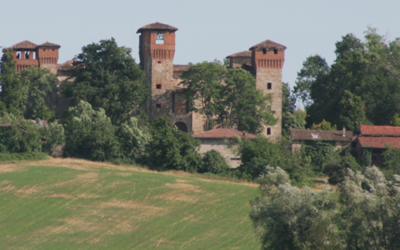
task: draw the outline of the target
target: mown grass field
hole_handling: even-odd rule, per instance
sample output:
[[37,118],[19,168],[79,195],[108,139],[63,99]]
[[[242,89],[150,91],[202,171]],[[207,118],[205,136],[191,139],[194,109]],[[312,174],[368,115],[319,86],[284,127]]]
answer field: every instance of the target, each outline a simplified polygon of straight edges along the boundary
[[43,161],[0,164],[0,249],[259,249],[260,244],[256,238],[249,216],[251,208],[249,203],[258,193],[258,186],[203,179],[186,173],[159,173],[136,167],[129,167],[72,159],[50,159]]

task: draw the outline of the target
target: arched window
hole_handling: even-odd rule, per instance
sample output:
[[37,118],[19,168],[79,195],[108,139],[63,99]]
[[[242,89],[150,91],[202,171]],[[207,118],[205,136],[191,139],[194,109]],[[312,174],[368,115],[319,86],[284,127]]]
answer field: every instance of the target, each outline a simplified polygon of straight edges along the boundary
[[188,132],[186,124],[182,122],[179,122],[175,123],[175,125],[179,130],[184,132]]

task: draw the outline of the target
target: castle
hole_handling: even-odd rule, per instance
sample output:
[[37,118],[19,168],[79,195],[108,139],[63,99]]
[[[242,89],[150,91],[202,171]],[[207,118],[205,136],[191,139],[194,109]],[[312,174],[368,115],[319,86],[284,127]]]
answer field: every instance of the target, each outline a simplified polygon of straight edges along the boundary
[[[150,121],[164,115],[169,117],[172,124],[176,125],[180,130],[192,133],[200,133],[204,131],[206,121],[203,115],[190,111],[185,94],[180,83],[180,76],[190,65],[173,65],[175,50],[175,34],[178,29],[169,25],[156,22],[139,28],[136,33],[140,33],[139,46],[140,65],[146,74],[146,81],[151,87],[151,99],[147,102],[145,108]],[[282,69],[284,62],[284,55],[286,47],[270,40],[266,40],[249,48],[248,50],[227,56],[230,67],[241,67],[251,72],[256,80],[256,88],[262,90],[265,95],[272,94],[271,110],[275,111],[275,117],[279,121],[274,125],[263,125],[263,135],[274,139],[281,135],[282,113]],[[37,45],[29,41],[25,41],[12,46],[14,56],[17,62],[17,72],[29,67],[34,66],[48,69],[57,76],[61,82],[69,78],[72,67],[72,60],[62,64],[58,64],[58,56],[60,45],[47,42],[43,44]],[[60,113],[62,109],[55,113]]]

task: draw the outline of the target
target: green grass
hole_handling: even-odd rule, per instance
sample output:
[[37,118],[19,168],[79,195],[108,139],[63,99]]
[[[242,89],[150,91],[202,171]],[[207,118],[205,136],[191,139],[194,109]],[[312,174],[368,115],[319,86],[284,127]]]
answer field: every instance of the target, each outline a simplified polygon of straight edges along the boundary
[[259,249],[260,245],[256,238],[249,216],[251,209],[249,202],[259,193],[257,187],[225,182],[201,180],[194,176],[131,171],[127,168],[123,170],[94,167],[71,163],[71,167],[27,166],[21,163],[12,165],[0,165],[0,249],[181,249]]
[[14,162],[24,160],[44,160],[48,158],[48,154],[47,153],[33,152],[30,152],[26,153],[0,153],[0,162]]

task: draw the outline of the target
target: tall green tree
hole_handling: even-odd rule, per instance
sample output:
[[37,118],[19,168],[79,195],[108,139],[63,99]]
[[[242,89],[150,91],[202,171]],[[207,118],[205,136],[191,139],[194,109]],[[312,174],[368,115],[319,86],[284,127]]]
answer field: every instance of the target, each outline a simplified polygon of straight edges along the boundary
[[302,69],[298,74],[298,79],[296,83],[296,93],[310,104],[306,106],[308,126],[325,119],[341,127],[345,125],[355,129],[360,122],[370,122],[377,125],[389,125],[395,114],[400,112],[400,43],[396,41],[387,43],[384,37],[379,35],[375,29],[369,28],[365,33],[365,42],[350,34],[344,36],[341,41],[336,43],[336,60],[329,68],[322,57],[316,56],[307,58]]
[[150,87],[145,82],[145,76],[144,72],[131,56],[131,49],[123,47],[119,47],[113,38],[109,40],[102,40],[98,43],[92,43],[82,48],[82,53],[75,57],[74,68],[72,76],[76,79],[72,82],[68,82],[65,87],[65,93],[76,106],[81,100],[89,102],[95,108],[101,108],[105,110],[106,114],[114,124],[120,124],[129,120],[129,118],[135,116],[140,118],[140,121],[144,121],[145,115],[142,106],[150,96]]
[[273,116],[274,112],[269,109],[271,102],[271,96],[264,96],[261,90],[256,89],[256,83],[254,77],[248,72],[242,69],[236,68],[229,69],[215,62],[205,62],[189,66],[189,69],[182,74],[182,84],[185,88],[188,100],[192,110],[203,114],[207,117],[207,121],[212,124],[218,124],[222,127],[235,128],[249,132],[256,133],[262,130],[261,123],[268,124],[275,124],[276,120]]

